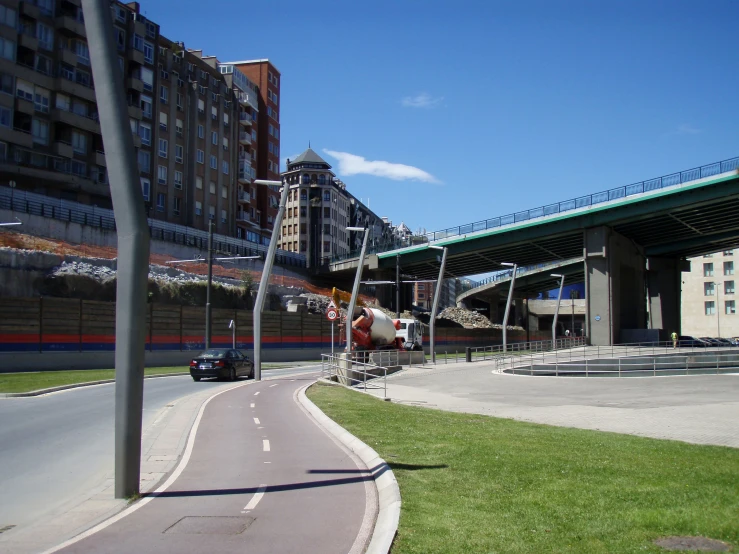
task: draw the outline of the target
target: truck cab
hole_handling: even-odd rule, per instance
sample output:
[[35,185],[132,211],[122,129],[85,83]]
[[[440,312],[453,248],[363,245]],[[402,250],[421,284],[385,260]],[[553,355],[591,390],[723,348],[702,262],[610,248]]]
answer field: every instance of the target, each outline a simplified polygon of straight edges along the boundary
[[400,327],[396,332],[396,338],[400,338],[406,350],[421,350],[423,345],[423,340],[422,325],[418,320],[412,319],[399,319]]

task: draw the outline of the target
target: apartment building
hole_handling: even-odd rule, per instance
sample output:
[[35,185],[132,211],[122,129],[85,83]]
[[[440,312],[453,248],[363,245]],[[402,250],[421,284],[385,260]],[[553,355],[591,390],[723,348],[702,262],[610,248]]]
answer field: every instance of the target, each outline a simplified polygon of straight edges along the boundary
[[735,271],[739,249],[732,249],[689,259],[691,270],[682,274],[681,311],[681,331],[683,335],[717,337],[739,337],[739,317],[736,312]]
[[[252,160],[252,166],[256,171],[256,179],[280,180],[280,122],[281,74],[268,59],[240,61],[227,62],[223,64],[240,71],[253,84],[257,102],[257,117],[252,120],[251,133],[258,146],[254,150],[255,156]],[[266,234],[271,233],[279,204],[279,187],[256,187],[257,194],[255,211],[259,213],[260,232]]]
[[[79,0],[38,0],[32,1],[0,0],[0,181],[12,182],[17,189],[31,191],[53,197],[111,208],[104,151],[98,117],[83,16]],[[140,165],[151,172],[155,144],[137,95],[154,92],[159,26],[142,16],[137,3],[128,4],[112,3],[111,7],[121,68],[129,93],[129,113]],[[147,172],[142,171],[142,184],[146,186]],[[144,188],[144,194],[151,199],[151,191]]]

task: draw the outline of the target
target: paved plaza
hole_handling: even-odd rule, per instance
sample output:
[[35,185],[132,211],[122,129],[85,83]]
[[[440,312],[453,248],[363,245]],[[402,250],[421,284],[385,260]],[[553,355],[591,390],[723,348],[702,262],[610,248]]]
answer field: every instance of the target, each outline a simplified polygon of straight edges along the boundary
[[452,411],[474,413],[545,424],[613,432],[696,443],[739,447],[739,374],[659,377],[567,377],[519,376],[494,373],[491,361],[430,366],[410,369],[388,378],[387,396],[394,402]]

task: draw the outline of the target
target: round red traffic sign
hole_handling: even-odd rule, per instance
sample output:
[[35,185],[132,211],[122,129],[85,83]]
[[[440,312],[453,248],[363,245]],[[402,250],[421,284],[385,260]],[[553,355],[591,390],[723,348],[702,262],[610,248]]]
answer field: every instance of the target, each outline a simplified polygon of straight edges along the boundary
[[335,320],[338,316],[338,315],[337,311],[333,309],[329,309],[326,313],[326,315],[327,319],[331,321]]

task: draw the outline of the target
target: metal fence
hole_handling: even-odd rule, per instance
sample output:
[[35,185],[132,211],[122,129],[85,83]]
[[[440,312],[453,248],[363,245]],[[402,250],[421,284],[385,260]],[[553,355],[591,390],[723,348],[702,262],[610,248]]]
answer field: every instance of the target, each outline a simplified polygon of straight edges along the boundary
[[561,338],[554,341],[550,340],[526,342],[516,342],[507,345],[505,352],[502,345],[496,345],[470,348],[471,358],[471,362],[490,360],[498,358],[512,352],[517,357],[523,354],[528,354],[550,352],[562,349],[570,349],[586,345],[586,337],[572,337],[570,338]]
[[[116,230],[113,210],[83,204],[24,191],[16,191],[8,187],[0,187],[0,208],[114,231]],[[148,218],[151,239],[164,241],[203,249],[207,249],[209,232]],[[218,252],[236,256],[267,255],[268,244],[260,244],[242,239],[215,234],[213,234],[213,248]],[[275,261],[278,265],[306,268],[306,259],[304,255],[277,249]]]
[[350,359],[340,355],[322,354],[321,361],[321,377],[345,385],[370,393],[382,392],[383,398],[387,398],[387,368],[377,364],[358,361],[353,353]]
[[674,347],[672,342],[654,342],[605,346],[592,346],[566,350],[537,353],[528,353],[516,356],[499,356],[494,359],[496,372],[526,375],[569,376],[647,376],[729,372],[739,368],[739,346],[701,347],[692,345]]

